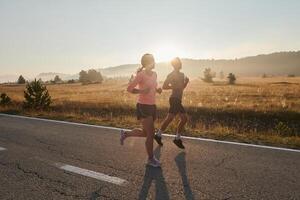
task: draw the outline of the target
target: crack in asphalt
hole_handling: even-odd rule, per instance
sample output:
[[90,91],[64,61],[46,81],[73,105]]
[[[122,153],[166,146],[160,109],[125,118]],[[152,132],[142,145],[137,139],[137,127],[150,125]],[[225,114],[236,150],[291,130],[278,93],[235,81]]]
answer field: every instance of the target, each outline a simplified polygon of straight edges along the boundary
[[115,199],[117,198],[113,198],[103,194],[101,194],[101,190],[103,190],[103,189],[108,187],[106,186],[102,186],[104,187],[101,187],[93,192],[91,194],[91,198],[90,196],[89,200],[95,200],[101,197],[104,198],[111,199]]
[[52,178],[45,177],[41,175],[35,171],[29,170],[24,169],[21,165],[20,163],[16,163],[16,168],[22,172],[27,175],[31,175],[36,177],[42,180],[46,180],[47,182],[47,180],[54,183],[61,184],[62,186],[66,186],[72,189],[74,189],[74,186],[70,184],[65,183],[64,181],[52,179]]
[[241,195],[234,195],[220,199],[221,200],[228,200],[234,198],[238,198],[236,199],[247,197],[243,194]]
[[[58,154],[64,158],[73,160],[89,164],[94,165],[101,166],[105,168],[109,168],[114,171],[118,171],[122,172],[126,174],[131,173],[125,169],[117,168],[113,166],[109,165],[103,165],[100,163],[91,161],[84,159],[82,159],[78,157],[73,155],[69,155],[64,152],[60,150],[55,149],[60,147],[56,145],[45,141],[41,139],[34,137],[34,140],[39,143],[46,146],[49,151],[53,153]],[[18,141],[13,140],[10,138],[5,136],[6,142],[8,141],[12,143],[17,144],[24,147],[28,148],[29,147],[28,145]],[[41,147],[36,145],[37,146],[30,146],[30,148],[42,149]],[[135,176],[140,177],[144,176],[140,174],[135,174]]]
[[[24,169],[21,165],[20,163],[16,163],[16,168],[22,172],[23,173],[27,175],[33,176],[38,178],[39,179],[43,181],[47,181],[58,184],[62,185],[63,187],[67,187],[73,190],[76,188],[72,185],[65,183],[64,181],[52,179],[47,177],[45,177],[41,175],[35,171],[29,170]],[[69,197],[82,198],[86,198],[86,196],[75,194],[69,194],[54,187],[49,187],[52,191],[57,193],[63,196]]]
[[234,157],[232,156],[228,157],[226,157],[222,158],[220,162],[216,164],[215,163],[215,167],[221,167],[219,166],[224,165],[225,161],[228,161],[232,159]]
[[52,191],[57,193],[61,195],[61,196],[70,197],[75,198],[73,197],[78,198],[86,198],[86,196],[74,194],[69,194],[65,192],[55,188],[52,188]]
[[[37,141],[42,144],[47,145],[47,149],[52,152],[59,153],[59,155],[60,155],[65,158],[74,160],[93,165],[101,166],[107,168],[109,168],[113,170],[121,171],[125,173],[127,173],[129,172],[123,169],[119,169],[114,167],[115,166],[105,165],[106,166],[99,164],[101,163],[91,161],[84,159],[82,159],[78,157],[72,155],[68,155],[62,151],[55,149],[51,148],[54,147],[58,147],[58,146],[44,141],[37,138],[35,138],[36,140]],[[142,176],[141,174],[140,176]]]
[[225,167],[224,169],[231,171],[237,180],[239,178],[237,170],[233,168],[229,167]]

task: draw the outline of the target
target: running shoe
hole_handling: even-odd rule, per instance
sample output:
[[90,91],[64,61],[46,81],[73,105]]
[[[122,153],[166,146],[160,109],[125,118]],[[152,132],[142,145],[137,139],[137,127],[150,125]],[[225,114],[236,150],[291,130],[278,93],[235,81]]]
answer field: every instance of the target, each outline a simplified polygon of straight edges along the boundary
[[126,131],[122,130],[120,132],[120,144],[123,145],[124,143],[125,138],[126,138],[125,132]]
[[185,148],[183,144],[181,139],[174,139],[173,142],[176,146],[182,149],[186,149]]
[[162,137],[156,134],[154,136],[155,141],[161,146],[163,146],[162,139]]
[[147,165],[154,167],[161,167],[161,165],[159,160],[155,158],[155,156],[152,157],[154,158],[148,159]]

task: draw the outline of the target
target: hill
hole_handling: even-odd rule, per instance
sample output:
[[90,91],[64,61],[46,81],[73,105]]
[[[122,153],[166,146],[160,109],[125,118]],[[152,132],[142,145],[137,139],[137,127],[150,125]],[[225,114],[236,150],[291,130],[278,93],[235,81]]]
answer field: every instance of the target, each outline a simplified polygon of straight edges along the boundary
[[[237,59],[182,59],[183,65],[183,70],[187,76],[192,78],[196,78],[202,75],[203,70],[208,67],[212,68],[214,71],[218,72],[222,71],[226,74],[232,72],[239,76],[260,76],[264,73],[270,75],[284,75],[293,74],[299,76],[300,74],[300,51],[295,52],[281,52],[263,55],[254,56]],[[126,65],[123,65],[101,69],[99,69],[104,75],[109,76],[129,76],[136,71],[139,66],[138,64],[130,64]],[[158,72],[159,78],[165,77],[167,73],[173,70],[169,63],[156,63],[156,71]]]
[[34,78],[39,79],[43,79],[41,80],[46,81],[53,80],[56,75],[57,75],[63,80],[78,79],[79,75],[74,75],[59,73],[51,72],[47,72],[49,73],[41,73],[39,74]]
[[[291,74],[298,76],[300,76],[300,51],[291,51],[289,52],[278,52],[276,53],[252,56],[236,59],[188,59],[184,58],[182,59],[183,65],[183,71],[189,78],[197,78],[202,76],[204,69],[209,67],[218,74],[222,70],[225,75],[231,72],[239,76],[260,76],[263,74],[278,76],[276,75],[284,76]],[[102,68],[97,69],[106,77],[127,77],[136,72],[137,68],[141,65],[137,64],[126,64],[117,66]],[[45,81],[54,79],[55,75],[59,75],[63,80],[78,79],[80,74],[66,74],[50,72],[51,73],[41,73],[34,78],[40,78]],[[163,79],[168,73],[172,71],[172,67],[166,62],[156,63],[156,69],[159,79]],[[16,81],[18,76],[12,75],[6,76],[2,75],[0,78],[0,82],[12,82]]]

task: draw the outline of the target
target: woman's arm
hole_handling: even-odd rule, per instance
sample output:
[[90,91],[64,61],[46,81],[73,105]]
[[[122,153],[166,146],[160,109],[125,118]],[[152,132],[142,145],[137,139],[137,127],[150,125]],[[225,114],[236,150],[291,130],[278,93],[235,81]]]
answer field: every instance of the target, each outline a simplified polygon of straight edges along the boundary
[[156,92],[160,94],[162,93],[162,88],[156,88]]
[[127,89],[127,91],[133,94],[145,94],[149,92],[151,90],[148,88],[144,89],[140,89],[134,88],[141,82],[142,78],[142,77],[140,73],[139,73],[135,76],[137,77],[131,78],[131,80],[129,82]]
[[150,90],[150,88],[142,89],[140,89],[134,88],[131,93],[134,94],[147,94]]

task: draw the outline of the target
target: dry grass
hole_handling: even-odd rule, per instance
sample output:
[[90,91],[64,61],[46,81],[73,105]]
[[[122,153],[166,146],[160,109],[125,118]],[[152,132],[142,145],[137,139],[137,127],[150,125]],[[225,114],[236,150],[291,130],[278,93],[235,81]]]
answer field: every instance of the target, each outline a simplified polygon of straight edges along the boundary
[[[183,102],[187,109],[190,117],[186,132],[188,135],[231,140],[235,140],[254,143],[260,143],[300,148],[300,78],[291,78],[277,77],[275,78],[242,78],[238,79],[237,85],[230,86],[221,81],[211,84],[206,84],[199,80],[193,80],[187,88]],[[29,115],[89,123],[131,128],[138,124],[135,118],[135,96],[127,93],[125,90],[127,82],[111,80],[102,84],[87,85],[73,84],[49,85],[47,87],[53,100],[52,108],[48,112],[36,111],[26,111],[21,109],[21,103],[23,100],[23,91],[26,86],[12,85],[0,85],[0,92],[6,92],[16,103],[12,106],[4,108],[0,108],[0,112],[12,112]],[[169,92],[164,92],[162,95],[158,96],[157,103],[159,110],[158,125],[167,113],[168,100]],[[174,123],[167,132],[174,132],[175,128]]]

